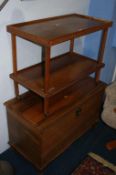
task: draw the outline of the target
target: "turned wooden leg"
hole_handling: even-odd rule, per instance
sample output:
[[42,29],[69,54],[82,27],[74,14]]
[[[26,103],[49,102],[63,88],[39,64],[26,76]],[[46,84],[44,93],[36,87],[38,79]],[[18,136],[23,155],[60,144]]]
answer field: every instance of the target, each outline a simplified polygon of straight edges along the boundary
[[113,140],[111,141],[106,144],[106,148],[109,150],[111,150],[116,149],[116,140]]

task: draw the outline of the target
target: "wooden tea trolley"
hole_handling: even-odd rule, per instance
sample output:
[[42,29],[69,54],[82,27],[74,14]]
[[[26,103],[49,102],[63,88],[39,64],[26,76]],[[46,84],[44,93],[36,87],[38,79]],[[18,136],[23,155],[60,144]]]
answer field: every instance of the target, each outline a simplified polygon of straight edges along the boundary
[[[99,118],[100,109],[105,87],[106,87],[105,83],[99,81],[100,71],[104,65],[102,61],[108,29],[112,24],[112,22],[94,18],[92,17],[76,14],[70,14],[68,15],[60,16],[26,22],[7,26],[7,30],[11,33],[12,42],[13,64],[13,73],[9,76],[14,80],[14,84],[16,97],[10,100],[5,103],[7,111],[9,132],[9,144],[30,161],[40,170],[46,167],[50,161],[51,161],[66,149],[72,143],[91,127]],[[18,70],[17,63],[17,53],[16,38],[17,36],[37,44],[42,47],[42,62],[20,70]],[[102,31],[100,48],[99,49],[98,57],[95,61],[93,59],[75,52],[74,51],[74,39],[98,31]],[[50,58],[52,46],[66,41],[70,41],[70,47],[68,52],[59,56],[57,56],[52,59]],[[26,93],[19,95],[19,84],[29,89]],[[89,75],[95,72],[95,77],[93,78]]]

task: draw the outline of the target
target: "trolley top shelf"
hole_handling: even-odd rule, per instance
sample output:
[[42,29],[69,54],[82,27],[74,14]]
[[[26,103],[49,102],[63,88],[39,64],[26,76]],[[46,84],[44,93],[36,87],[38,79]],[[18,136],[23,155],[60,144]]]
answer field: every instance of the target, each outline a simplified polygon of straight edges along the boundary
[[83,15],[75,14],[68,14],[70,15],[66,15],[53,17],[37,20],[20,23],[7,26],[7,31],[13,34],[22,38],[26,39],[44,46],[51,46],[65,41],[70,40],[76,37],[82,36],[87,34],[101,30],[105,30],[106,29],[112,25],[112,23],[111,21],[103,20],[96,18],[91,17]]

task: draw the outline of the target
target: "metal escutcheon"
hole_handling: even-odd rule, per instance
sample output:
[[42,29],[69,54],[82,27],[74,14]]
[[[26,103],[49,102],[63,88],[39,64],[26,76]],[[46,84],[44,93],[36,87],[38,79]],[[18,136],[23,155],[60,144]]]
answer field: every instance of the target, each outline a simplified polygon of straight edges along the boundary
[[76,111],[76,116],[79,116],[81,112],[81,108],[78,108]]

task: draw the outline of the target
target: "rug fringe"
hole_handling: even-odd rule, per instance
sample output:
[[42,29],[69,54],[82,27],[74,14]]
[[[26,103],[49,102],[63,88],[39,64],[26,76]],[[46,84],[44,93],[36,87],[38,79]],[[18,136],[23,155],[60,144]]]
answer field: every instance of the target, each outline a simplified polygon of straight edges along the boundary
[[101,163],[106,167],[110,168],[111,169],[116,173],[116,166],[106,160],[98,155],[92,152],[91,151],[88,155],[100,163]]

